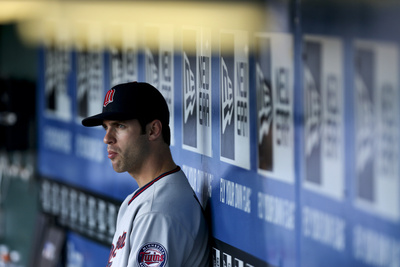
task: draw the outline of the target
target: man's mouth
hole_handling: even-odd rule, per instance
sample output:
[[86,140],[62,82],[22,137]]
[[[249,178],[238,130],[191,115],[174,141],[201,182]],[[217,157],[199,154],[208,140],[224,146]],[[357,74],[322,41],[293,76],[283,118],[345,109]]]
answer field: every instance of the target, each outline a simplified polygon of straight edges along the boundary
[[118,154],[118,153],[111,150],[108,150],[108,158],[110,159],[114,159]]

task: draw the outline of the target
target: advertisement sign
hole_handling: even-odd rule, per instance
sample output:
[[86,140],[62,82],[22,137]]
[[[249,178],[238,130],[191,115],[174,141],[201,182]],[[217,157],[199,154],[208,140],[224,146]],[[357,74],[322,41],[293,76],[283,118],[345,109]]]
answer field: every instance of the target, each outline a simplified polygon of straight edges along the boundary
[[137,34],[134,27],[128,27],[124,25],[115,25],[110,32],[111,37],[110,38],[114,39],[113,45],[110,45],[109,49],[110,73],[110,84],[109,88],[121,83],[136,81],[138,80],[138,51],[137,42],[136,38]]
[[258,173],[276,179],[293,184],[294,182],[294,131],[293,112],[294,100],[293,87],[294,83],[293,78],[293,41],[291,35],[285,34],[257,34],[255,37],[255,72],[257,99],[258,154]]
[[183,89],[183,97],[182,101],[183,105],[182,148],[208,156],[212,156],[212,150],[211,135],[212,131],[211,122],[212,111],[211,78],[211,35],[210,31],[202,28],[184,28],[182,31],[182,54],[183,60],[182,65]]
[[170,113],[171,146],[175,144],[174,122],[175,118],[174,113],[174,94],[175,90],[174,74],[174,43],[172,37],[172,26],[169,30],[164,28],[161,32],[160,26],[152,25],[148,25],[146,28],[144,55],[145,59],[145,81],[151,84],[160,91],[166,100]]
[[398,160],[399,156],[399,84],[398,72],[399,68],[399,50],[395,44],[356,40],[354,44],[354,105],[355,127],[354,133],[355,155],[355,169],[356,203],[357,207],[388,219],[396,221],[400,220],[400,177]]
[[303,78],[304,86],[304,112],[305,116],[304,131],[304,145],[305,175],[303,183],[304,187],[313,191],[339,200],[343,198],[344,194],[344,127],[343,122],[344,106],[343,87],[344,83],[343,78],[343,50],[341,40],[332,38],[308,35],[304,37],[304,74]]
[[220,148],[221,160],[228,163],[250,170],[250,146],[249,127],[250,121],[249,112],[250,108],[249,97],[249,76],[248,43],[248,37],[246,32],[221,31],[220,36],[220,121]]
[[65,121],[71,121],[72,97],[68,89],[68,80],[71,74],[71,54],[68,47],[59,45],[50,45],[46,51],[45,58],[45,71],[44,69],[45,83],[44,85],[45,89],[45,108],[46,116],[59,119]]

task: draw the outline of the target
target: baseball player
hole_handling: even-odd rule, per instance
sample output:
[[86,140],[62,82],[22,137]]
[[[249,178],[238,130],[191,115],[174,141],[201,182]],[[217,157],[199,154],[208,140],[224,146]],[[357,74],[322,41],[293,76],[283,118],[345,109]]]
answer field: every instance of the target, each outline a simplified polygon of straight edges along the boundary
[[105,130],[104,142],[107,146],[108,156],[115,172],[128,172],[136,181],[139,188],[123,201],[118,214],[116,231],[114,236],[107,267],[126,267],[141,266],[174,267],[183,266],[188,267],[209,266],[208,228],[201,207],[184,173],[174,162],[169,148],[170,142],[169,115],[168,107],[164,98],[156,88],[146,83],[133,82],[118,85],[109,90],[105,97],[102,113],[83,119],[82,124],[87,127],[102,125]]

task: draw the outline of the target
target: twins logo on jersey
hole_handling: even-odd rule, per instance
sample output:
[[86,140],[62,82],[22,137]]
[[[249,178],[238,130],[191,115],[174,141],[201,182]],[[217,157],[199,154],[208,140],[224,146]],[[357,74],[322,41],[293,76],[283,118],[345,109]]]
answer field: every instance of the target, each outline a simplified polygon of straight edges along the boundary
[[140,248],[138,252],[137,259],[138,262],[140,267],[164,267],[167,261],[167,252],[166,250],[161,244],[157,243],[147,243]]

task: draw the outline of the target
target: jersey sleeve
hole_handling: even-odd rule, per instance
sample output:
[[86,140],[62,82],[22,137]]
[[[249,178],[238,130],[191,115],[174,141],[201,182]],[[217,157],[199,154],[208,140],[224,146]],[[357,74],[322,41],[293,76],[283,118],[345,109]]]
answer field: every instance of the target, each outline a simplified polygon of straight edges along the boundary
[[142,263],[150,264],[151,263],[155,264],[158,263],[160,267],[171,267],[182,266],[190,256],[188,252],[192,250],[193,243],[193,238],[186,229],[170,216],[159,212],[149,212],[135,219],[130,236],[131,249],[128,263],[128,267],[138,266]]

